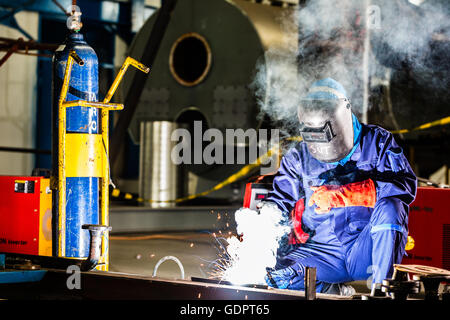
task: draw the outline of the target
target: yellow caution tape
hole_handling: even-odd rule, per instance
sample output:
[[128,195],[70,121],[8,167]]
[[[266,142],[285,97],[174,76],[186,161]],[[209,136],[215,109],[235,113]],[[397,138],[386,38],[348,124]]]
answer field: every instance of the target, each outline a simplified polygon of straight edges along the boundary
[[[265,154],[261,156],[252,163],[245,166],[237,172],[218,184],[212,188],[203,192],[172,200],[156,200],[137,198],[135,200],[139,202],[162,203],[178,203],[183,202],[207,195],[213,192],[221,189],[245,176],[254,169],[259,167],[275,153],[278,153],[279,144],[271,149]],[[426,123],[412,129],[405,129],[394,131],[390,131],[394,134],[405,133],[427,129],[434,126],[450,124],[450,116],[432,122]],[[286,137],[281,141],[302,141],[301,136]],[[112,192],[112,197],[117,197],[121,194],[119,189],[114,189]],[[132,201],[133,197],[130,193],[125,194],[125,199]]]
[[[137,198],[135,199],[139,202],[162,203],[178,203],[183,202],[207,195],[215,191],[219,190],[228,185],[234,182],[247,175],[254,169],[259,167],[275,154],[278,154],[278,145],[269,150],[266,154],[262,155],[250,164],[245,166],[237,172],[218,184],[212,188],[203,192],[172,200],[156,200]],[[114,197],[118,197],[121,193],[119,189],[113,189],[111,196]],[[133,199],[131,194],[126,194],[124,199],[131,200]]]
[[129,200],[133,198],[132,194],[128,193],[125,194],[125,199]]
[[450,123],[450,116],[443,118],[435,121],[423,124],[415,128],[411,129],[405,129],[394,131],[392,131],[393,134],[406,133],[427,129],[432,127],[441,125],[445,125]]
[[227,178],[227,179],[208,190],[197,194],[174,200],[175,203],[183,202],[189,200],[202,196],[204,196],[210,193],[218,190],[232,183],[245,176],[249,173],[254,169],[260,167],[262,163],[266,162],[274,153],[278,153],[278,146],[272,148],[265,154],[257,159],[252,163],[244,167],[234,174]]
[[118,197],[120,194],[121,193],[119,189],[115,188],[117,189],[113,189],[111,196],[114,197]]

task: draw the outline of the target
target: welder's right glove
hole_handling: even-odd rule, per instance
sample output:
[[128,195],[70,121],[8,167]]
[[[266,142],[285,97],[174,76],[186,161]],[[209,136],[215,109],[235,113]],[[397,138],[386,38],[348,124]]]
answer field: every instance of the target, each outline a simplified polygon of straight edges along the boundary
[[275,288],[282,289],[295,289],[297,283],[301,282],[301,278],[295,271],[291,266],[286,268],[277,270],[269,269],[268,267],[267,271],[268,275],[265,276],[265,280],[268,286]]

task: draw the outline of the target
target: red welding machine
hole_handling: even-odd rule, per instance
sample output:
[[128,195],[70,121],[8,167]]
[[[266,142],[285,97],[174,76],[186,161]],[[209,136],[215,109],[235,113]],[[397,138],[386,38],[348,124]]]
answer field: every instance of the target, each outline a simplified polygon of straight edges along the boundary
[[52,197],[49,183],[50,179],[39,177],[7,176],[0,176],[0,193],[2,196],[2,201],[0,201],[0,253],[12,253],[29,255],[52,256]]
[[407,255],[401,263],[426,265],[450,270],[450,189],[445,189],[430,187],[419,187],[415,201],[410,205],[409,222],[409,235],[406,250]]

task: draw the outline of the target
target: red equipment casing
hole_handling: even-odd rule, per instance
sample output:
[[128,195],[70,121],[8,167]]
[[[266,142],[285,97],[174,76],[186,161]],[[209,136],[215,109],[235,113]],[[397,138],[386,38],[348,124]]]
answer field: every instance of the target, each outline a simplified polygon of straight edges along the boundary
[[419,187],[415,201],[410,205],[409,222],[409,237],[406,249],[407,256],[403,258],[402,264],[415,264],[431,266],[450,270],[450,189],[445,189],[430,187]]
[[246,186],[243,205],[244,208],[249,208],[253,210],[256,210],[256,206],[257,204],[265,199],[272,188],[272,184],[266,183],[247,183]]
[[0,192],[2,199],[0,202],[0,253],[12,253],[30,255],[52,256],[52,229],[51,225],[52,213],[52,197],[49,185],[50,180],[42,177],[0,176]]

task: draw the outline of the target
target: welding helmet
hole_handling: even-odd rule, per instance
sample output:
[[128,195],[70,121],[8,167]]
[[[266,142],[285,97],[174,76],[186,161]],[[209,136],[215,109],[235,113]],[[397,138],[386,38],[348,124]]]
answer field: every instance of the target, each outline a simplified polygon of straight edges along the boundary
[[319,161],[330,163],[337,162],[343,159],[349,154],[353,147],[354,143],[354,135],[352,113],[350,103],[346,96],[345,89],[336,81],[330,78],[326,78],[315,82],[311,87],[306,97],[302,99],[298,108],[298,116],[300,123],[300,134],[307,147],[310,154]]

